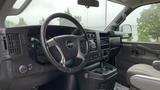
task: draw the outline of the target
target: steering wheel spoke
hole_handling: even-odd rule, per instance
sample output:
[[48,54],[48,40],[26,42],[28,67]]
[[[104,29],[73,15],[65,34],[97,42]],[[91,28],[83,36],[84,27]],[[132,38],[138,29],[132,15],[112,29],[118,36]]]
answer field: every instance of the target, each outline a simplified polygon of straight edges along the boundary
[[64,56],[62,55],[60,56],[62,57],[60,62],[64,68],[65,66],[66,68],[66,60]]
[[85,54],[82,53],[80,49],[79,49],[76,57],[84,61],[85,59]]
[[[78,58],[84,61],[85,60],[85,56],[86,56],[88,52],[87,53],[88,49],[88,46],[86,45],[88,45],[84,35],[78,36],[78,40],[77,38],[78,44],[78,49],[77,58]],[[85,46],[82,46],[81,48],[81,43],[85,43]],[[85,52],[82,52],[82,48],[85,48]]]
[[57,45],[55,40],[56,39],[52,38],[48,40],[47,39],[47,43],[48,47],[52,47]]
[[61,56],[61,58],[60,62],[64,68],[65,66],[66,68],[66,59],[60,47],[58,46],[56,41],[55,38],[50,38],[52,39],[47,40],[47,44],[49,48],[52,47],[56,47]]
[[64,68],[65,66],[66,68],[66,59],[63,52],[60,47],[56,44],[55,45],[55,46],[60,54],[61,55],[61,59],[60,62]]

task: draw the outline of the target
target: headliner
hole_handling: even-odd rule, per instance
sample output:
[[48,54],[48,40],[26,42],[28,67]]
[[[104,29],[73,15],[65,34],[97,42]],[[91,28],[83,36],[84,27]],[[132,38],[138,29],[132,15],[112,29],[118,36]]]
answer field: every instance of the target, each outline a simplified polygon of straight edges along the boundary
[[110,1],[124,5],[129,7],[134,8],[139,6],[146,5],[152,3],[156,3],[160,2],[160,0],[108,0]]

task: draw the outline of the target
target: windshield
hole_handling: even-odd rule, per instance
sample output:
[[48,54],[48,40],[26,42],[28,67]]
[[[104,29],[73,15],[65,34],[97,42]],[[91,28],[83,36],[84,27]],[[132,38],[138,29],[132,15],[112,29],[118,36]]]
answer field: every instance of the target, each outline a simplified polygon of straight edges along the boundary
[[[104,30],[108,23],[109,24],[111,22],[124,7],[124,6],[111,2],[107,1],[107,5],[106,2],[106,0],[99,0],[99,7],[93,7],[87,8],[84,6],[79,5],[77,4],[77,0],[38,0],[32,0],[32,1],[30,4],[20,15],[16,16],[8,16],[6,20],[6,27],[12,27],[23,26],[36,25],[40,25],[44,22],[46,18],[52,14],[57,13],[65,13],[70,15],[80,22],[83,27],[88,29],[97,30]],[[58,19],[56,19],[50,24],[54,25],[71,26],[73,26],[67,20],[63,20],[62,18]],[[15,6],[14,4],[14,8],[18,7],[20,3],[17,2]],[[17,1],[21,1],[23,0],[19,0]],[[107,10],[106,8],[107,6]],[[108,18],[105,18],[106,17]]]

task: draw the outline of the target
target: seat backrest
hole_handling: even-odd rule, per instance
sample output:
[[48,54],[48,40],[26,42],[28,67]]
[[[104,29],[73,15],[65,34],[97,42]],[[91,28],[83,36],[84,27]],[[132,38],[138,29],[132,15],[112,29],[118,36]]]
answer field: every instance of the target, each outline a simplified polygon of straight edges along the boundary
[[130,79],[130,83],[135,87],[141,90],[160,90],[160,78],[157,78],[143,75],[133,75]]

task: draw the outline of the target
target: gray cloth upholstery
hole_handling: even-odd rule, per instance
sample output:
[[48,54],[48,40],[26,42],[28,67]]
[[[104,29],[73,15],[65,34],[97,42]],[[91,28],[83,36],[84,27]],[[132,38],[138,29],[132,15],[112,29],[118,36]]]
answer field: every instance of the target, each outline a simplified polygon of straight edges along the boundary
[[160,71],[157,70],[150,65],[144,64],[138,64],[134,65],[128,69],[127,74],[127,79],[128,85],[129,83],[132,88],[132,84],[131,86],[130,81],[131,76],[136,75],[144,75],[153,77],[158,78],[160,78]]

